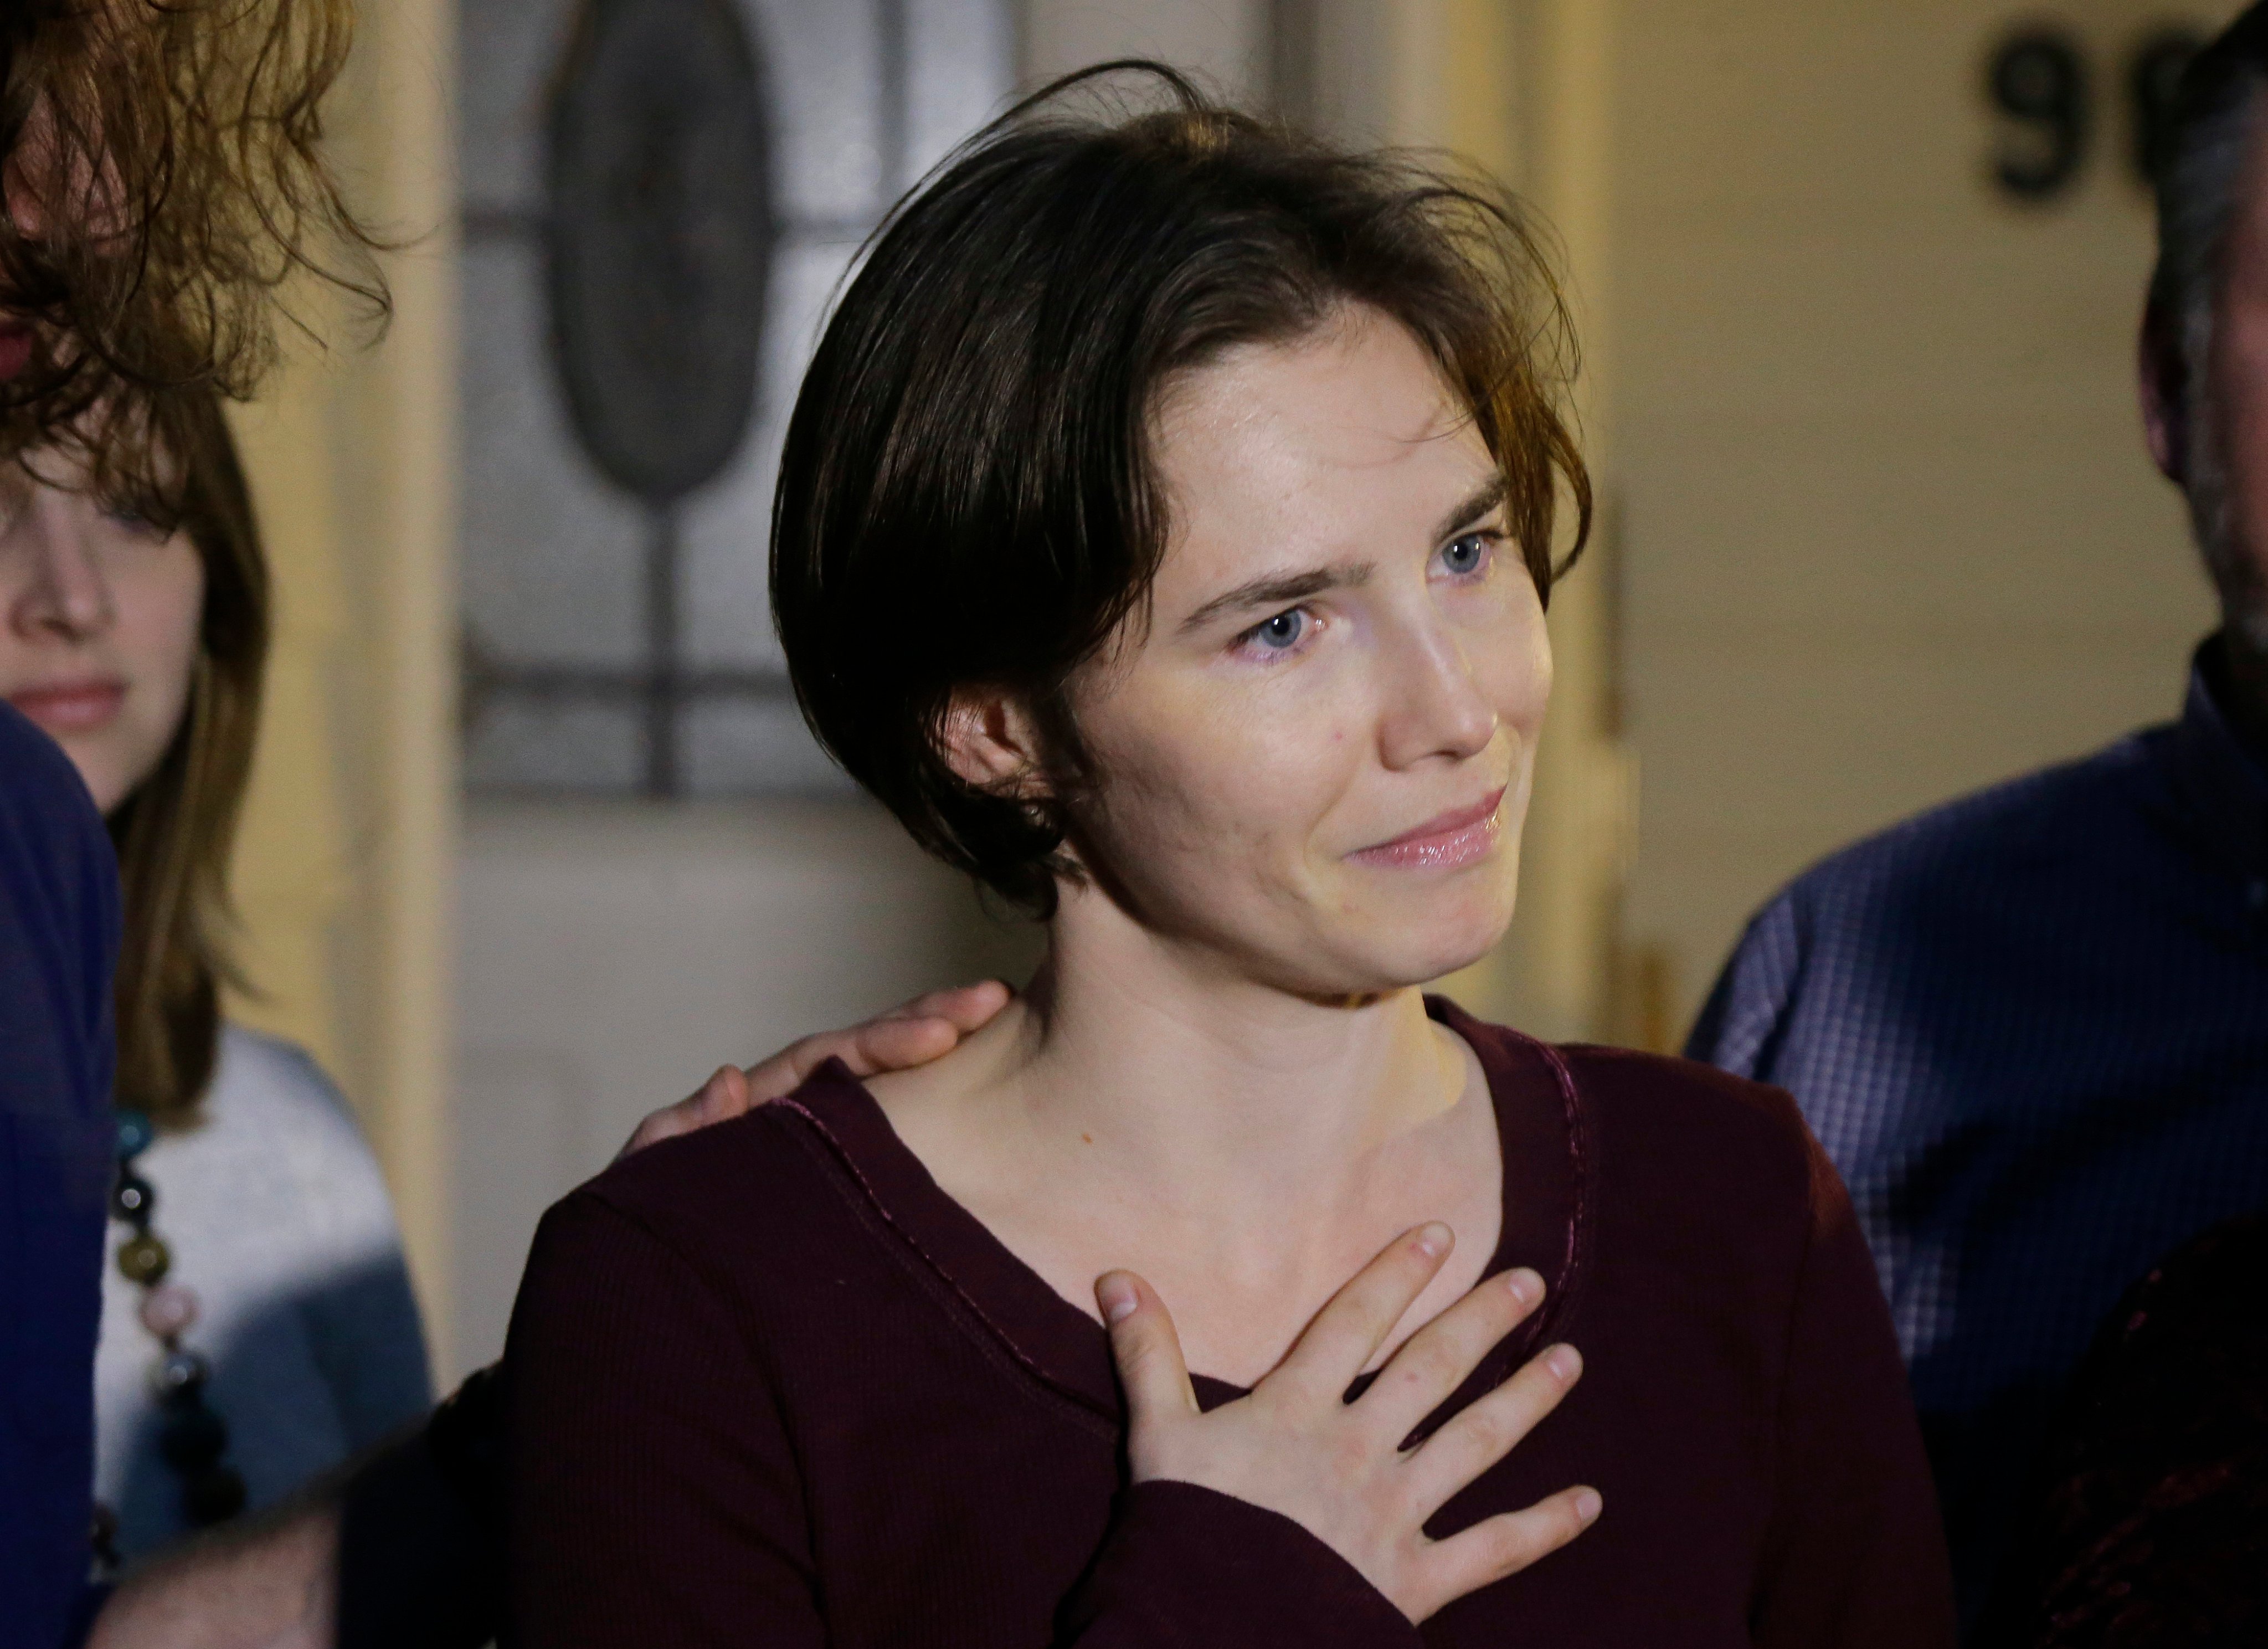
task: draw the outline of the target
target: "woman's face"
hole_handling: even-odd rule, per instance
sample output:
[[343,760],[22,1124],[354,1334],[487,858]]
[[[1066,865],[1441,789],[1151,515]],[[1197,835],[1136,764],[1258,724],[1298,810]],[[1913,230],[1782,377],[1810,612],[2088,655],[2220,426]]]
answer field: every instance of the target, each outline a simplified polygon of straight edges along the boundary
[[1472,962],[1501,938],[1514,909],[1520,838],[1552,668],[1540,598],[1505,522],[1498,468],[1428,357],[1406,330],[1374,312],[1360,311],[1295,344],[1246,347],[1186,379],[1161,408],[1158,453],[1172,519],[1151,617],[1073,687],[1073,710],[1101,777],[1079,842],[1105,886],[1151,931],[1222,955],[1236,971],[1310,995],[1336,996],[1414,984]]
[[205,580],[201,558],[186,534],[164,534],[136,520],[114,515],[85,493],[29,481],[19,467],[0,489],[0,694],[54,737],[70,756],[100,810],[110,813],[157,768],[183,717],[198,647]]

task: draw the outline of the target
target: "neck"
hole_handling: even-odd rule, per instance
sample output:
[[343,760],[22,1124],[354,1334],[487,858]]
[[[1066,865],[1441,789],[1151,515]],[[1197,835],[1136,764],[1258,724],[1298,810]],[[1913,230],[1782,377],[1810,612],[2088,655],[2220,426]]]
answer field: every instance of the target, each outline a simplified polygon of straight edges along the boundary
[[1093,890],[1069,895],[1050,931],[1050,954],[1005,1031],[983,1088],[1031,1134],[1042,1159],[1075,1150],[1083,1165],[1180,1215],[1209,1225],[1260,1225],[1362,1196],[1371,1173],[1396,1142],[1454,1109],[1468,1090],[1468,1055],[1427,1018],[1419,990],[1410,987],[1356,1000],[1322,1001],[1250,979],[1210,954],[1142,929]]

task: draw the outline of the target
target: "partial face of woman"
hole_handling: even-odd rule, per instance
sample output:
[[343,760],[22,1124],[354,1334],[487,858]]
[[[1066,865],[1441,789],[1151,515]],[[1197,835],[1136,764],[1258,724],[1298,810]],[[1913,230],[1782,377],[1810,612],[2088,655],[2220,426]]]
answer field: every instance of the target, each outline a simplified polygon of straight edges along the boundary
[[164,534],[139,521],[111,514],[85,492],[30,482],[18,468],[0,490],[0,694],[54,737],[70,755],[102,812],[110,813],[157,768],[182,719],[198,646],[204,585],[202,559],[186,534]]
[[1115,899],[1152,933],[1283,989],[1329,998],[1428,981],[1478,959],[1501,937],[1513,913],[1521,833],[1552,670],[1541,600],[1505,525],[1498,467],[1429,358],[1408,332],[1382,315],[1359,310],[1294,344],[1246,347],[1189,377],[1160,409],[1158,452],[1172,523],[1151,618],[1073,688],[1073,710],[1102,778],[1079,840]]

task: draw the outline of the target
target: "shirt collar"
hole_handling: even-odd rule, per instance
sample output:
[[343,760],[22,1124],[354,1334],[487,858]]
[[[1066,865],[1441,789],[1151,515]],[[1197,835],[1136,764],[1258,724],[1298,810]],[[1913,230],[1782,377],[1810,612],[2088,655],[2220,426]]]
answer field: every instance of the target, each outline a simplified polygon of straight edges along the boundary
[[2213,842],[2250,878],[2268,876],[2268,771],[2240,740],[2216,698],[2218,635],[2201,643],[2193,658],[2183,716],[2174,731],[2170,751],[2174,777]]

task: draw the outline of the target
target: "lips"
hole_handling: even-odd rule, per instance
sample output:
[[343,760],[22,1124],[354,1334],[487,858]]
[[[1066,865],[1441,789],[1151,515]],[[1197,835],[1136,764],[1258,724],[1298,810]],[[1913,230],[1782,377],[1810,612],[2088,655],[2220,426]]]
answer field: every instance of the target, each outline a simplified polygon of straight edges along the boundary
[[1506,787],[1500,787],[1480,802],[1440,815],[1390,841],[1359,850],[1347,857],[1356,863],[1382,867],[1452,869],[1476,863],[1493,850],[1503,832],[1502,805]]
[[10,702],[31,720],[53,734],[85,732],[106,725],[116,717],[126,694],[125,684],[114,680],[61,683],[22,689],[9,696]]

